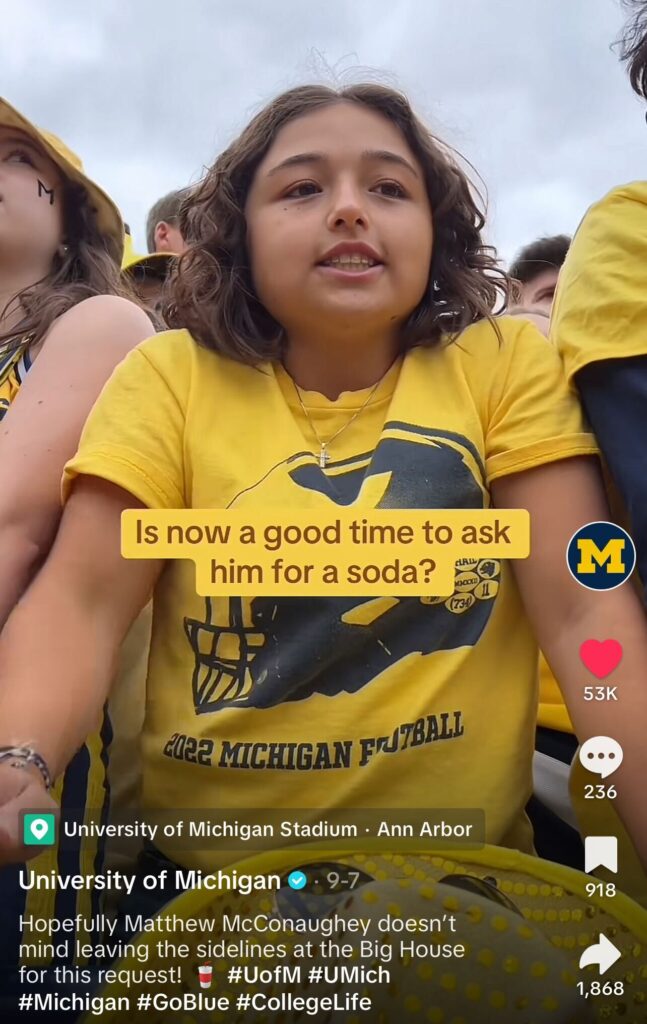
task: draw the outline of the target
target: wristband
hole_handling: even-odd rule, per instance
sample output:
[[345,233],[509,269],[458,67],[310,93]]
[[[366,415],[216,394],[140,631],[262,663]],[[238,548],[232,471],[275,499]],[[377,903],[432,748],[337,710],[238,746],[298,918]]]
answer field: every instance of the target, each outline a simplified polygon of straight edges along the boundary
[[0,763],[8,763],[10,767],[24,770],[30,765],[34,765],[41,774],[46,790],[50,791],[52,783],[51,775],[46,762],[42,756],[32,748],[27,746],[15,747],[4,746],[0,748]]

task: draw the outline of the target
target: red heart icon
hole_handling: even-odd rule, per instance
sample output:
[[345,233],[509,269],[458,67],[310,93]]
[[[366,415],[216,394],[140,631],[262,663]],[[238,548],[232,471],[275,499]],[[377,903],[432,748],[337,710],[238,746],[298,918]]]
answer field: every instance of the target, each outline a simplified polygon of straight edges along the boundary
[[621,661],[623,653],[622,645],[614,639],[608,639],[604,641],[590,639],[582,643],[580,650],[580,657],[587,669],[598,678],[602,679],[611,674]]

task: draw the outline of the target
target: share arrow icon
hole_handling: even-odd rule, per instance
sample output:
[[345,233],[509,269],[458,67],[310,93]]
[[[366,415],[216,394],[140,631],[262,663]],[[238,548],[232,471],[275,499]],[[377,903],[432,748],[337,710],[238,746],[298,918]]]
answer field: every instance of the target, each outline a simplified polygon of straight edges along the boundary
[[598,943],[587,947],[582,954],[579,963],[580,969],[592,965],[598,965],[600,975],[604,974],[608,970],[621,958],[622,954],[610,940],[608,940],[604,934],[600,934]]

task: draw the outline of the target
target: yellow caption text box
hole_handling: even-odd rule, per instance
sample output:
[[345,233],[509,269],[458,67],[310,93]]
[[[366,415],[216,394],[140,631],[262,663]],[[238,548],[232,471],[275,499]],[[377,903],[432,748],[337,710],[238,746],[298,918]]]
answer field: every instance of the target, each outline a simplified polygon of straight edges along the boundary
[[530,549],[530,524],[527,510],[337,510],[296,512],[221,510],[127,510],[122,514],[121,549],[124,558],[189,559],[196,564],[196,592],[202,596],[329,596],[333,595],[448,596],[454,593],[457,560],[479,558],[526,558]]

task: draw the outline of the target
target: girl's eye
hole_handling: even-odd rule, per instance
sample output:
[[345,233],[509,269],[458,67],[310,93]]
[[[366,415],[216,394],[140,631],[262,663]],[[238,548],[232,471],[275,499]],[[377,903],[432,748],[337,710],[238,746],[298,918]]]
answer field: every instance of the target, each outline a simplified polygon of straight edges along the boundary
[[286,198],[292,197],[297,198],[301,198],[310,195],[316,194],[320,189],[318,185],[310,181],[305,181],[293,186],[286,194]]
[[18,162],[25,163],[33,167],[35,166],[34,160],[29,152],[23,149],[12,149],[5,155],[5,162]]
[[382,194],[390,198],[406,198],[406,192],[396,181],[384,181],[377,184],[376,188],[380,190]]

